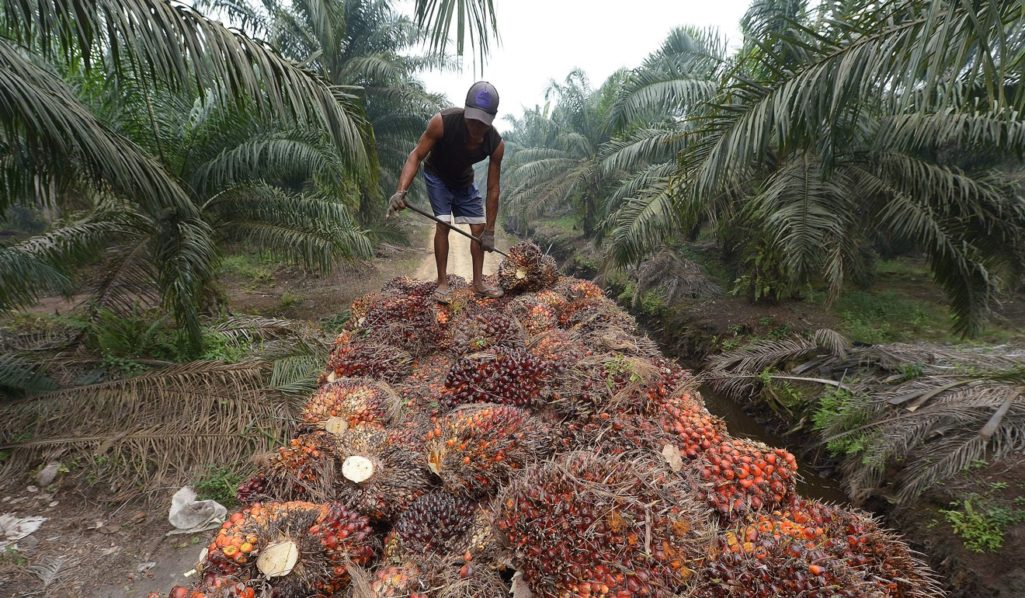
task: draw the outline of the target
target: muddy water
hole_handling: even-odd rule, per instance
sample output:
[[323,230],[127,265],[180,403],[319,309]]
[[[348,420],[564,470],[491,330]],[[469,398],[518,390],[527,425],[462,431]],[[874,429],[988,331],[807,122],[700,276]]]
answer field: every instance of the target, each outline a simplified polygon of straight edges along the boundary
[[[763,442],[769,446],[787,448],[787,440],[773,433],[743,410],[738,403],[715,392],[703,385],[700,390],[708,410],[726,421],[729,431],[733,436],[749,438]],[[798,487],[799,492],[803,496],[834,503],[847,503],[847,497],[837,481],[819,475],[803,460],[798,456],[798,465],[800,476]],[[799,451],[792,450],[796,457]]]

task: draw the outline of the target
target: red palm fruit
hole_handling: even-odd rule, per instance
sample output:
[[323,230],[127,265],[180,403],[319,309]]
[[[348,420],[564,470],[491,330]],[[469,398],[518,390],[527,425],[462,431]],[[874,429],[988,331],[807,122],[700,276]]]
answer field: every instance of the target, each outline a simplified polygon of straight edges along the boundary
[[722,419],[709,413],[700,400],[696,392],[692,392],[677,390],[674,396],[658,405],[654,415],[660,427],[667,434],[667,440],[673,444],[683,457],[694,459],[704,452],[720,444],[727,435],[726,424]]
[[679,384],[686,380],[677,364],[662,358],[645,359],[616,354],[601,354],[577,361],[559,380],[559,384],[552,387],[554,404],[564,412],[574,417],[585,417],[603,412],[612,413],[626,412],[649,414],[657,412],[657,407],[668,401]]
[[342,377],[363,377],[395,383],[407,377],[411,370],[412,358],[406,351],[393,346],[365,338],[356,338],[350,333],[343,333],[328,359],[326,372],[321,376],[320,384],[333,382]]
[[414,357],[426,355],[439,349],[445,337],[445,325],[449,314],[430,297],[415,295],[386,295],[371,306],[367,314],[354,330],[361,336],[401,348]]
[[602,457],[582,452],[564,454],[555,460],[529,469],[499,495],[499,510],[495,525],[499,537],[513,553],[514,564],[534,593],[546,596],[671,596],[683,591],[703,557],[711,535],[707,511],[692,498],[684,482],[660,463],[643,456]]
[[591,355],[590,349],[575,335],[561,329],[550,329],[529,338],[526,349],[533,356],[547,365],[552,376],[558,376],[574,364]]
[[592,282],[571,277],[560,277],[560,278],[553,290],[560,295],[567,301],[572,301],[580,299],[605,297],[604,292],[599,286]]
[[780,596],[804,596],[820,598],[850,598],[872,596],[871,587],[853,569],[814,545],[809,548],[804,542],[790,537],[767,534],[752,541],[741,536],[733,529],[720,535],[718,545],[710,554],[697,574],[695,586],[689,595],[704,598],[731,598],[735,596],[758,598],[774,598]]
[[774,449],[754,440],[731,438],[712,446],[702,454],[697,467],[701,495],[723,518],[730,519],[750,511],[776,508],[792,498],[796,492],[797,464],[793,455],[784,449]]
[[485,350],[500,346],[513,348],[522,347],[524,340],[523,330],[518,322],[510,316],[498,311],[488,310],[473,312],[457,318],[452,323],[452,347],[455,352],[461,354]]
[[254,505],[231,515],[208,548],[202,574],[229,575],[241,582],[265,578],[274,595],[292,598],[315,595],[327,595],[344,589],[349,581],[345,563],[366,564],[374,557],[375,551],[372,531],[366,518],[339,505],[321,505],[305,502],[286,502]]
[[497,274],[498,283],[504,290],[510,293],[529,291],[537,291],[552,287],[558,282],[558,271],[556,262],[552,257],[544,254],[536,244],[529,242],[524,242],[513,246],[509,249],[507,258],[503,260],[499,267]]
[[344,427],[355,427],[363,425],[378,427],[383,427],[396,419],[401,408],[401,398],[385,383],[363,378],[343,378],[320,388],[307,402],[302,413],[302,420],[309,424],[322,426],[334,417],[336,422],[344,422]]
[[409,506],[398,518],[385,542],[385,557],[390,558],[419,555],[429,552],[438,555],[446,555],[462,547],[466,542],[466,536],[472,527],[476,507],[470,499],[441,491],[436,491],[424,495],[412,502]]
[[429,468],[442,479],[445,488],[454,493],[477,497],[496,491],[516,471],[548,455],[554,447],[554,439],[547,425],[524,410],[506,405],[482,404],[462,406],[441,418],[425,438],[425,451]]
[[[535,335],[556,328],[558,324],[558,313],[556,308],[540,299],[537,293],[521,295],[510,301],[506,309],[509,314],[515,318],[521,324],[528,334]],[[544,293],[551,293],[549,290]]]
[[541,393],[552,372],[548,365],[524,350],[498,347],[490,351],[471,354],[463,357],[453,365],[446,378],[443,400],[449,405],[482,402],[498,403],[525,407],[529,406],[541,397]]
[[611,327],[619,328],[632,333],[636,333],[638,329],[635,320],[612,300],[603,297],[599,298],[588,298],[572,301],[565,306],[559,314],[559,324],[563,329],[576,330],[582,333],[589,333],[604,330]]

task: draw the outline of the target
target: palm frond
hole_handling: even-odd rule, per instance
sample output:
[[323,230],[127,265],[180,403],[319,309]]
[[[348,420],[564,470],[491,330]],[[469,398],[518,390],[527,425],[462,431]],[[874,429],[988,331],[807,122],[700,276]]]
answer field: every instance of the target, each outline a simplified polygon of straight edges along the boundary
[[191,7],[162,0],[77,0],[72,7],[58,0],[38,0],[34,2],[5,3],[4,20],[14,39],[38,49],[47,57],[78,55],[87,69],[97,62],[119,74],[130,72],[133,77],[178,88],[194,85],[215,90],[228,101],[254,102],[264,114],[293,120],[301,126],[326,130],[347,160],[365,172],[371,165],[364,150],[362,126],[353,108],[355,97],[350,90],[329,84],[311,72],[282,58],[268,45],[232,31],[217,21],[208,19]]
[[267,387],[271,367],[265,361],[234,364],[199,362],[177,366],[118,381],[65,389],[0,406],[0,447],[11,455],[4,465],[4,476],[23,471],[55,453],[70,454],[95,467],[110,480],[114,499],[127,492],[182,484],[210,463],[243,463],[253,451],[264,451],[285,440],[291,432],[296,408],[295,402]]
[[482,66],[489,52],[492,38],[498,39],[498,32],[493,0],[416,0],[414,11],[416,25],[428,43],[432,51],[438,54],[444,54],[449,42],[453,21],[456,25],[456,54],[463,57],[468,40],[470,46],[477,46],[477,55]]
[[57,386],[36,362],[20,357],[13,353],[0,354],[0,395],[23,394],[35,394],[54,390]]

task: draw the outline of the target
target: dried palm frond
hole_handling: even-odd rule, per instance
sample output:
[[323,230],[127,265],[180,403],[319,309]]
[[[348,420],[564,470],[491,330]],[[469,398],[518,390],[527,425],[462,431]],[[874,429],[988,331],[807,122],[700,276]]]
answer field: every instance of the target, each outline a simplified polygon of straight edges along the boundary
[[0,406],[0,448],[11,452],[1,473],[9,480],[44,459],[59,455],[77,458],[101,469],[115,494],[129,490],[182,483],[208,463],[244,463],[252,453],[265,451],[284,440],[292,429],[297,405],[288,396],[268,388],[271,365],[260,360],[235,364],[200,362],[173,366],[127,379],[59,390]]
[[652,257],[644,262],[635,270],[634,275],[637,281],[635,300],[649,290],[656,288],[662,291],[667,303],[675,303],[683,298],[722,297],[723,289],[705,274],[698,264],[681,256],[669,248],[664,248]]
[[[841,335],[829,330],[818,330],[812,339],[797,338],[756,344],[711,358],[707,377],[714,388],[741,400],[751,400],[765,378],[810,383],[820,386],[818,396],[808,397],[813,406],[827,392],[844,392],[842,412],[828,413],[817,425],[825,443],[847,446],[844,465],[849,495],[859,502],[878,492],[893,496],[898,502],[907,503],[927,489],[958,474],[974,461],[1001,459],[1025,448],[1025,355],[1006,348],[947,347],[924,344],[894,344],[851,347]],[[819,378],[803,374],[817,369]]]

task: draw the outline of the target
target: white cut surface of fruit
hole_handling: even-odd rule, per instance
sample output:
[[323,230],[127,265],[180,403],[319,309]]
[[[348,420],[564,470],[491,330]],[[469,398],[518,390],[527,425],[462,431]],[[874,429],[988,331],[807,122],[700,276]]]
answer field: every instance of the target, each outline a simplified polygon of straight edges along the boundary
[[356,483],[361,483],[371,478],[374,474],[374,466],[370,459],[358,455],[354,455],[346,458],[342,465],[342,473],[345,478]]
[[284,540],[269,544],[260,554],[257,560],[257,566],[260,572],[268,578],[285,576],[289,574],[298,562],[299,552],[296,543],[290,540]]
[[327,379],[327,383],[331,383],[335,382],[338,378],[337,374],[333,371],[332,371],[328,374]]
[[515,275],[516,279],[517,279],[521,280],[526,278],[527,274],[527,270],[525,269],[520,268],[516,270]]
[[678,448],[674,445],[668,442],[663,448],[661,452],[662,456],[665,458],[673,472],[680,472],[683,467],[683,463],[682,456]]
[[335,435],[342,435],[348,428],[348,422],[346,418],[339,417],[335,416],[328,419],[323,423],[325,431]]

